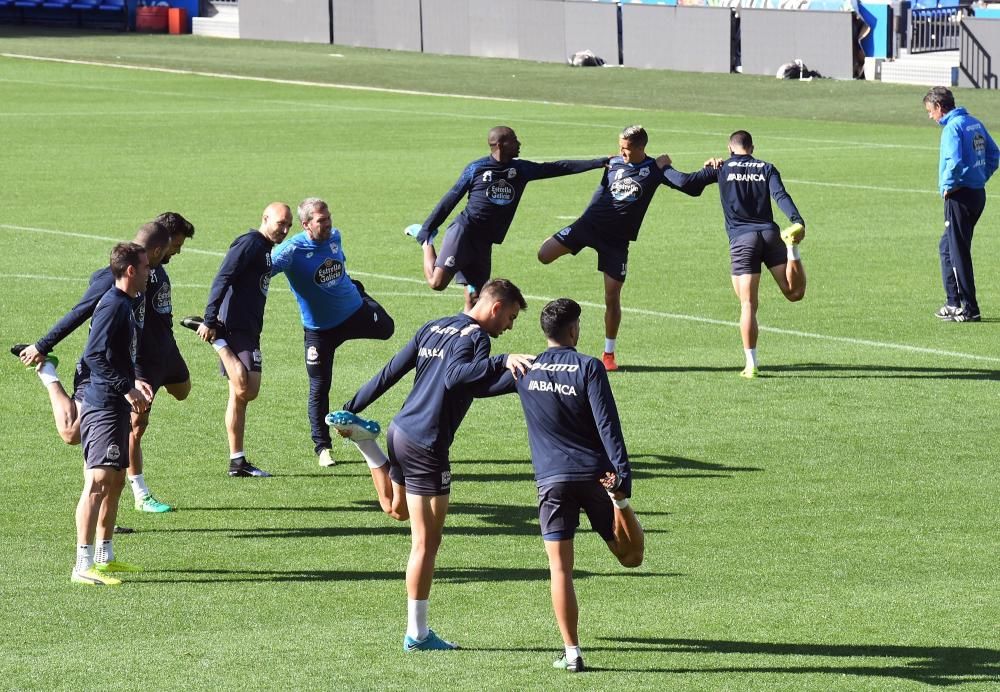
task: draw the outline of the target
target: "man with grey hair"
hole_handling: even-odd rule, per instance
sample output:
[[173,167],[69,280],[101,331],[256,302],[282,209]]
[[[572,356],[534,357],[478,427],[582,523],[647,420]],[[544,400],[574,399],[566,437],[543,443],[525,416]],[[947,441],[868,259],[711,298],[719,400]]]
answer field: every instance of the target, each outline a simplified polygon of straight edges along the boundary
[[363,285],[348,275],[340,230],[332,227],[331,213],[326,202],[318,198],[307,198],[300,203],[297,212],[303,231],[285,240],[272,250],[272,275],[284,273],[299,305],[304,331],[305,363],[309,381],[308,413],[313,441],[320,465],[326,467],[335,465],[329,428],[325,421],[329,408],[329,395],[332,383],[334,355],[338,347],[346,341],[356,339],[388,340],[394,334],[394,322],[382,306],[366,293]]
[[970,115],[964,107],[956,107],[953,93],[945,87],[934,87],[925,95],[923,102],[929,117],[942,126],[939,166],[939,190],[944,202],[944,231],[939,244],[941,271],[947,302],[934,314],[942,320],[957,322],[980,322],[981,316],[977,299],[971,252],[973,232],[986,204],[985,184],[997,169],[1000,158],[997,145],[981,122]]
[[[433,290],[443,291],[453,279],[466,286],[465,306],[467,310],[474,302],[481,287],[490,279],[492,246],[502,243],[512,222],[526,185],[532,181],[574,174],[604,167],[608,161],[607,157],[588,160],[569,160],[541,163],[518,159],[521,145],[514,131],[505,125],[490,129],[488,136],[490,155],[473,161],[463,171],[455,185],[448,191],[422,225],[413,224],[404,231],[416,239],[423,249],[423,272],[428,283]],[[432,243],[438,229],[458,203],[467,194],[468,200],[466,207],[451,223],[438,255]]]
[[581,217],[552,236],[543,243],[537,255],[540,262],[547,264],[566,254],[577,254],[586,247],[592,247],[598,254],[597,270],[604,274],[605,310],[605,343],[602,361],[608,371],[618,370],[615,354],[616,341],[621,321],[621,293],[626,276],[629,244],[637,238],[642,221],[654,194],[660,185],[673,186],[662,177],[661,169],[670,164],[670,158],[665,154],[654,160],[645,154],[649,136],[640,124],[624,128],[619,137],[619,155],[611,159],[599,186]]

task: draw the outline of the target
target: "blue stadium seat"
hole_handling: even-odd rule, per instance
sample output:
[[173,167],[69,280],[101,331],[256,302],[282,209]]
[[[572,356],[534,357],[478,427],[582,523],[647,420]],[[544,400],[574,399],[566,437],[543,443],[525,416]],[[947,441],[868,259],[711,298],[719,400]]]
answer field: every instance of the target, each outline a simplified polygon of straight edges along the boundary
[[22,18],[20,9],[15,7],[14,0],[0,0],[0,23],[20,23]]
[[75,0],[70,7],[80,11],[80,22],[82,26],[88,26],[100,28],[112,28],[124,31],[128,29],[128,9],[125,0],[98,0],[92,4],[87,0]]

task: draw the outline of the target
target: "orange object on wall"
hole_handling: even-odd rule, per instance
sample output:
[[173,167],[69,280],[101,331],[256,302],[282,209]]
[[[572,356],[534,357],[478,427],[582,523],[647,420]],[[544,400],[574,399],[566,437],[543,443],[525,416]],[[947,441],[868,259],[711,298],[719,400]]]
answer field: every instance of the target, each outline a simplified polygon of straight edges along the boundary
[[169,8],[168,13],[168,28],[170,34],[183,34],[190,33],[189,24],[186,10],[182,8]]
[[168,28],[168,7],[162,6],[154,6],[152,7],[139,7],[136,11],[136,32],[161,33],[165,33]]

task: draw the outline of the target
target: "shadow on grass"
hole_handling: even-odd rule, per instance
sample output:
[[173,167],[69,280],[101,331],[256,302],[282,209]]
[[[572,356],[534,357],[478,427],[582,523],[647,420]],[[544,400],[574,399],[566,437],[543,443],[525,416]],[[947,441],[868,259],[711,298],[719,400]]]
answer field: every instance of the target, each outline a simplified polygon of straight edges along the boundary
[[[667,478],[730,478],[735,472],[760,472],[765,469],[757,467],[729,466],[715,462],[708,462],[668,455],[639,453],[630,453],[629,457],[632,462],[633,479],[640,480]],[[453,479],[455,483],[470,482],[493,482],[518,481],[535,482],[530,460],[498,460],[480,459],[455,461]],[[487,465],[504,465],[521,466],[529,470],[523,472],[483,473],[470,472],[478,464]]]
[[[946,367],[920,367],[865,364],[805,363],[766,365],[761,367],[761,378],[767,379],[769,375],[780,374],[800,378],[851,379],[927,379],[982,380],[995,381],[1000,379],[1000,370],[980,368]],[[628,372],[649,372],[682,373],[699,372],[738,373],[740,369],[730,366],[719,367],[711,366],[628,366],[619,369]]]
[[[899,678],[936,686],[949,686],[975,682],[1000,682],[1000,650],[971,647],[929,647],[886,645],[866,645],[808,644],[660,638],[602,637],[603,641],[614,642],[617,648],[626,648],[633,652],[643,651],[696,654],[721,654],[795,657],[796,661],[787,665],[751,664],[716,667],[688,667],[639,669],[628,672],[694,674],[719,673],[728,675],[741,673],[818,674],[880,678]],[[801,657],[868,659],[906,659],[890,665],[879,665],[875,662],[853,661],[848,665],[833,663],[827,664],[802,662]]]
[[[177,575],[177,577],[142,579],[142,583],[234,583],[257,582],[298,582],[303,583],[337,581],[367,581],[371,580],[400,581],[404,579],[404,571],[328,570],[285,570],[193,569],[189,570],[173,569],[146,573],[150,575]],[[434,582],[458,584],[486,582],[548,582],[550,574],[548,569],[538,568],[436,568],[434,574]],[[573,574],[576,579],[607,577],[650,578],[677,577],[684,575],[677,573],[656,573],[622,569],[614,572],[595,572],[577,569]]]

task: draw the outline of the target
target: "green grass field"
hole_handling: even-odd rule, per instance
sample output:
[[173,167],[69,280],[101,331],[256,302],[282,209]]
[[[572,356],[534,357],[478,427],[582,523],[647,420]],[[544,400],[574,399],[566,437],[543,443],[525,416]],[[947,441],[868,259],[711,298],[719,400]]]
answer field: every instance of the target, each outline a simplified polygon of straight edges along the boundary
[[[548,598],[548,573],[538,530],[531,470],[520,406],[514,398],[476,402],[451,450],[456,481],[431,603],[431,626],[466,649],[452,654],[403,655],[408,529],[378,512],[366,467],[352,447],[336,447],[337,468],[317,467],[305,414],[306,383],[298,310],[283,278],[273,282],[265,323],[263,392],[249,411],[247,450],[274,479],[245,481],[226,478],[225,391],[213,351],[183,329],[177,335],[195,386],[187,402],[158,399],[144,445],[150,487],[180,511],[157,517],[122,508],[120,521],[138,530],[115,541],[119,555],[146,568],[117,590],[86,589],[69,583],[82,452],[58,441],[42,385],[8,356],[0,369],[0,610],[0,687],[12,689],[116,688],[125,689],[901,689],[953,685],[972,690],[1000,684],[1000,618],[997,382],[1000,377],[1000,223],[994,199],[979,226],[975,248],[983,324],[941,324],[932,314],[942,302],[937,255],[942,206],[935,193],[939,129],[922,112],[923,88],[822,80],[802,84],[734,75],[698,75],[447,58],[319,46],[109,35],[24,34],[0,29],[0,53],[167,67],[172,73],[1,57],[0,346],[37,339],[76,301],[113,243],[162,210],[180,210],[198,229],[171,267],[175,315],[200,313],[223,252],[270,201],[324,196],[344,237],[349,269],[394,316],[398,334],[389,342],[350,342],[337,355],[332,400],[345,401],[426,321],[461,309],[460,292],[432,293],[421,280],[418,248],[399,231],[424,218],[469,161],[485,154],[486,129],[501,122],[516,128],[528,159],[583,158],[612,153],[621,127],[640,121],[651,133],[650,153],[669,152],[682,170],[724,153],[729,131],[750,129],[760,157],[776,162],[809,227],[802,253],[810,284],[805,302],[789,305],[767,278],[762,284],[760,358],[766,377],[745,382],[721,214],[715,193],[694,200],[663,189],[632,248],[614,386],[635,471],[634,505],[647,531],[647,560],[638,571],[621,570],[596,535],[583,530],[576,543],[582,643],[592,673],[574,677],[549,668],[561,645]],[[538,244],[583,210],[600,176],[590,173],[531,185],[506,242],[494,252],[494,274],[511,278],[529,295],[529,310],[493,351],[542,351],[536,315],[546,299],[566,295],[585,303],[582,352],[601,352],[603,295],[593,252],[542,266],[534,259]],[[996,93],[961,91],[958,100],[1000,132]],[[403,382],[367,412],[387,424],[409,389]],[[506,100],[328,88],[318,82],[505,98]],[[66,374],[86,342],[83,328],[57,347]],[[274,81],[250,81],[188,74],[183,71],[243,74]]]

